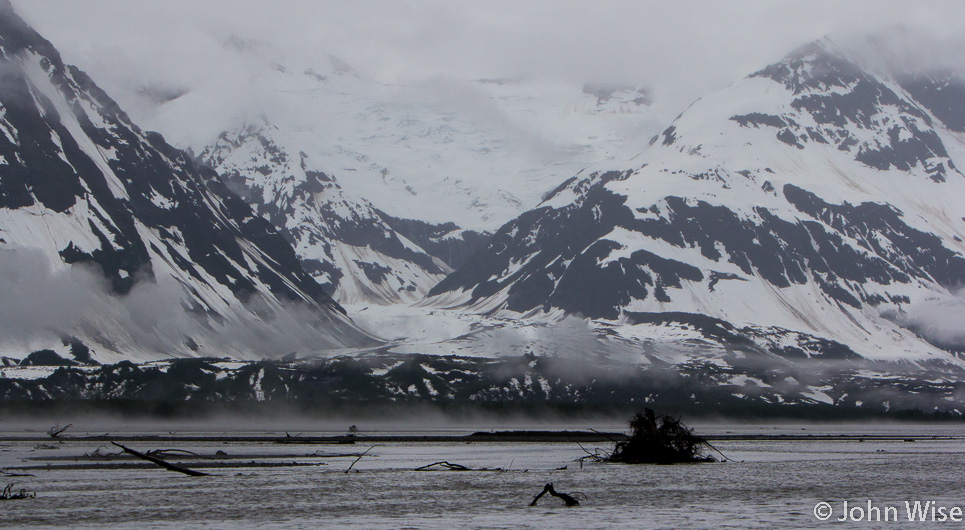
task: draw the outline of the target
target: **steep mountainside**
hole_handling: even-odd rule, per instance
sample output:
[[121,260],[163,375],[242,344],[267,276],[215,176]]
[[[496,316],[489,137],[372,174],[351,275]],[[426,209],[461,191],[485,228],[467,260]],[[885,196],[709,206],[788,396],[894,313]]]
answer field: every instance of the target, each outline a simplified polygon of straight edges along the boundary
[[577,314],[613,324],[634,324],[657,333],[693,333],[733,348],[786,357],[822,355],[920,361],[930,358],[957,364],[958,359],[930,345],[901,325],[920,304],[950,295],[965,282],[965,178],[954,163],[965,155],[958,119],[964,104],[953,96],[962,84],[934,78],[902,78],[864,70],[828,41],[804,47],[726,89],[697,101],[655,139],[642,164],[570,178],[536,207],[499,229],[488,246],[431,291],[435,304],[520,313]]
[[448,265],[394,230],[367,201],[345,192],[334,177],[316,169],[317,165],[303,150],[294,155],[283,146],[291,146],[293,142],[275,142],[277,137],[287,137],[276,127],[263,123],[258,126],[250,125],[241,130],[223,134],[215,144],[205,149],[199,157],[219,172],[230,187],[238,192],[259,214],[272,222],[292,242],[303,268],[341,303],[379,303],[410,302],[422,298],[428,290],[452,270]]
[[[16,295],[25,308],[38,300],[51,302],[38,308],[37,320],[51,320],[41,332],[17,336],[17,332],[5,332],[4,347],[16,348],[75,336],[90,344],[99,358],[137,358],[217,352],[259,358],[298,349],[338,348],[372,343],[371,338],[348,321],[342,310],[300,266],[289,243],[226,187],[212,170],[197,165],[189,156],[167,144],[159,134],[142,132],[111,99],[77,68],[64,64],[55,48],[18,18],[6,0],[0,1],[0,131],[0,257],[13,278],[5,277],[4,305],[12,306]],[[51,316],[71,306],[66,293],[44,293],[44,281],[32,286],[24,280],[38,269],[49,267],[52,277],[87,278],[107,278],[102,293],[79,293],[85,305],[58,322]]]

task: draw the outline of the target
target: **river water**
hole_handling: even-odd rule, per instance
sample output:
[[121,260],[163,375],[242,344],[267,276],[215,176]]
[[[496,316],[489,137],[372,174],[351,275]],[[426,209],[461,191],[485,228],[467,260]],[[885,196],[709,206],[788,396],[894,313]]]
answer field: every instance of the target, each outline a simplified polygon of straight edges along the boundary
[[[529,528],[578,529],[607,528],[963,528],[964,522],[908,522],[905,502],[930,501],[950,512],[965,505],[965,429],[959,426],[897,425],[883,426],[833,426],[825,433],[906,434],[914,439],[869,439],[720,440],[713,444],[732,460],[724,463],[664,466],[633,466],[575,462],[586,453],[576,443],[386,443],[372,447],[364,457],[347,456],[370,448],[366,445],[288,445],[241,442],[179,442],[176,447],[205,455],[220,451],[240,457],[235,462],[308,463],[306,467],[244,467],[211,469],[212,477],[190,477],[158,468],[96,469],[97,459],[70,460],[96,450],[117,450],[100,442],[20,440],[17,433],[5,432],[0,445],[0,467],[41,466],[28,472],[34,477],[10,477],[3,481],[37,493],[33,499],[0,501],[0,527],[103,528],[370,528],[374,529]],[[756,434],[778,432],[801,434],[801,427],[733,427],[717,425],[703,430],[711,434]],[[553,483],[558,492],[577,493],[582,505],[566,509],[560,500],[545,495],[536,508],[527,506],[546,483]],[[501,468],[497,471],[414,471],[418,467],[442,460],[472,468]],[[815,515],[815,504],[828,502],[831,517],[824,522]],[[141,451],[168,447],[172,444],[129,442]],[[65,469],[58,466],[79,464],[82,469]]]

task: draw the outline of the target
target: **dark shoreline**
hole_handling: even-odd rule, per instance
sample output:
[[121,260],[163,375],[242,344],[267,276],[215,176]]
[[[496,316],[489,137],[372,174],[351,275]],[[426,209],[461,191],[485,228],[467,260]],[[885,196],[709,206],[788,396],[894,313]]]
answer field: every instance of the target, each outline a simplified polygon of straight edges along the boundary
[[[138,365],[125,360],[111,365],[47,367],[46,376],[20,380],[14,371],[0,378],[0,417],[51,414],[73,419],[80,414],[105,414],[142,418],[200,418],[221,413],[276,417],[281,414],[317,418],[336,415],[355,419],[437,414],[458,418],[473,415],[576,419],[629,418],[646,407],[691,421],[698,418],[756,421],[779,419],[826,422],[871,420],[964,421],[965,381],[956,373],[927,368],[909,371],[893,366],[868,365],[865,376],[855,367],[820,362],[781,368],[751,363],[729,368],[703,362],[673,367],[649,367],[591,359],[573,359],[528,355],[513,357],[483,358],[413,354],[376,354],[295,361],[232,361],[221,358],[187,358]],[[749,386],[739,382],[741,376],[762,382]]]
[[[77,417],[106,416],[128,419],[151,420],[200,420],[222,416],[267,419],[282,415],[309,420],[316,420],[336,417],[358,421],[368,419],[433,416],[457,419],[473,417],[577,421],[608,419],[617,420],[621,423],[644,407],[632,402],[616,400],[609,402],[562,402],[527,400],[523,401],[465,402],[452,400],[438,402],[346,399],[340,400],[284,400],[260,401],[248,400],[196,401],[191,400],[69,399],[39,400],[0,400],[0,419],[62,418],[64,423],[72,423]],[[893,421],[909,423],[965,423],[965,415],[953,412],[912,409],[894,409],[887,411],[841,405],[815,404],[799,404],[791,406],[769,405],[743,401],[702,404],[686,400],[668,399],[644,404],[649,408],[674,416],[681,416],[688,422],[699,420],[745,422],[800,421],[806,422],[841,423],[868,421]]]

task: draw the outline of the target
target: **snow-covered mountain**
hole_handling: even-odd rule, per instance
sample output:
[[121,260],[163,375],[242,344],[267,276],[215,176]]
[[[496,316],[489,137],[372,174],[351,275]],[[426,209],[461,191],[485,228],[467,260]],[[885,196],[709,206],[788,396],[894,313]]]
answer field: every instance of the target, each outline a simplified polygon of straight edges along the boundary
[[418,300],[451,270],[449,265],[406,238],[387,224],[369,202],[345,192],[334,178],[315,168],[316,164],[305,152],[291,153],[285,147],[293,144],[275,138],[284,138],[288,135],[274,126],[264,123],[221,135],[218,141],[201,152],[200,158],[217,170],[229,187],[235,190],[261,215],[278,227],[293,244],[303,268],[335,298],[344,303],[391,303]]
[[591,161],[634,156],[643,144],[640,119],[647,114],[649,100],[641,88],[546,85],[530,81],[496,80],[459,81],[438,79],[415,86],[390,86],[371,80],[337,59],[324,54],[283,57],[267,43],[230,38],[225,45],[254,71],[250,90],[256,93],[243,116],[225,120],[204,110],[222,100],[225,94],[202,87],[183,93],[156,87],[143,93],[156,108],[145,115],[148,123],[230,179],[231,186],[292,241],[304,267],[342,303],[388,303],[416,301],[485,242],[490,231],[535,204],[541,195]]
[[[226,187],[215,173],[166,143],[158,133],[144,132],[78,68],[63,63],[57,50],[16,15],[7,0],[0,0],[0,263],[4,271],[4,347],[14,350],[80,340],[92,347],[98,359],[139,358],[172,355],[226,354],[257,358],[290,352],[361,346],[375,342],[346,317],[343,311],[299,265],[293,249],[278,232]],[[14,319],[23,320],[23,329],[12,329]]]
[[[381,85],[326,54],[279,58],[266,44],[230,38],[226,44],[251,66],[250,86],[237,87],[249,114],[225,118],[207,111],[231,95],[216,83],[187,90],[161,84],[139,91],[153,107],[147,123],[166,135],[144,132],[81,71],[69,65],[0,0],[0,295],[0,359],[11,376],[0,389],[5,399],[371,399],[475,402],[682,403],[727,409],[790,404],[923,408],[961,413],[961,343],[935,330],[923,306],[939,311],[965,283],[965,108],[965,78],[953,72],[890,72],[867,68],[825,40],[808,46],[691,106],[647,145],[652,116],[647,92],[637,87],[576,86],[530,80],[431,80],[412,87]],[[151,360],[163,355],[210,357],[203,359],[94,366],[94,361]],[[351,305],[357,321],[390,340],[378,343],[346,317],[336,300]],[[240,363],[222,358],[285,357],[286,361]]]
[[338,179],[344,190],[367,201],[390,216],[440,224],[451,222],[469,230],[490,231],[539,202],[541,195],[591,162],[630,159],[642,150],[641,137],[655,126],[647,93],[640,87],[614,87],[519,79],[471,79],[437,78],[408,85],[386,84],[370,78],[340,60],[322,52],[288,56],[268,43],[232,37],[223,44],[250,74],[249,85],[238,89],[246,98],[239,104],[217,84],[197,86],[183,93],[160,78],[156,86],[144,88],[144,125],[164,134],[174,145],[200,154],[225,132],[229,134],[266,121],[285,133],[283,138],[275,138],[277,146],[293,158],[304,151],[319,169]]
[[682,362],[700,353],[679,349],[690,340],[710,342],[735,359],[751,352],[760,356],[850,358],[961,363],[956,357],[930,344],[907,328],[916,308],[935,299],[950,298],[965,280],[965,179],[955,162],[965,160],[960,77],[900,76],[863,68],[825,39],[805,47],[721,91],[698,100],[651,142],[654,147],[638,160],[579,175],[564,182],[539,205],[498,229],[488,246],[431,291],[431,303],[510,315],[577,314],[651,345],[677,344]]

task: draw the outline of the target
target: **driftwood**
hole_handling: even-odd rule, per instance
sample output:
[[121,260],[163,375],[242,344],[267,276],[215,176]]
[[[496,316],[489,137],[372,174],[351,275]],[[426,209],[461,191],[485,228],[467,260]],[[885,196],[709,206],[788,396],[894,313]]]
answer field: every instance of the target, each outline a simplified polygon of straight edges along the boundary
[[27,473],[20,473],[8,471],[5,467],[4,469],[0,469],[0,475],[7,477],[34,477],[35,475]]
[[[50,471],[105,470],[118,470],[143,469],[147,466],[154,466],[155,464],[124,462],[110,462],[106,463],[86,463],[25,466],[17,468],[19,470],[52,472]],[[228,461],[208,461],[192,464],[194,469],[226,469],[249,468],[283,468],[306,467],[317,467],[327,465],[323,463],[301,462],[249,461],[232,462]]]
[[179,449],[157,449],[149,451],[144,454],[161,459],[176,456],[189,456],[197,458],[208,458],[191,451]]
[[52,438],[56,438],[72,427],[72,424],[68,424],[62,428],[58,426],[54,426],[49,429],[47,434]]
[[105,447],[101,446],[90,452],[84,454],[85,457],[90,458],[111,458],[119,456],[123,454],[123,450],[115,453],[103,451],[101,450]]
[[441,461],[430,464],[416,468],[415,471],[423,471],[430,470],[435,467],[443,467],[449,470],[456,471],[473,471],[473,469],[467,467],[459,464],[453,464],[446,461]]
[[[191,452],[170,451],[170,452],[163,451],[159,452],[149,451],[145,454],[170,462],[181,461],[193,461],[199,464],[203,461],[213,461],[246,460],[255,461],[263,459],[292,459],[307,458],[318,459],[341,458],[357,458],[361,453],[338,453],[326,454],[318,452],[314,453],[246,453],[228,454],[220,450],[213,454],[195,454]],[[114,452],[106,452],[102,447],[100,450],[86,453],[80,456],[74,455],[36,456],[22,458],[26,461],[41,461],[46,462],[67,461],[71,462],[86,461],[107,461],[137,459],[121,450]],[[9,468],[4,468],[0,471],[1,475],[4,470]]]
[[25,489],[21,489],[17,492],[13,491],[14,483],[9,483],[0,494],[0,500],[17,500],[31,498],[35,498],[37,493],[25,491]]
[[298,457],[302,456],[320,458],[331,458],[354,457],[359,457],[365,455],[362,453],[334,453],[322,452],[321,450],[317,450],[313,453],[309,453],[304,455],[292,455]]
[[173,471],[182,473],[191,476],[206,476],[209,474],[171,464],[159,458],[139,452],[122,445],[115,442],[110,442],[114,445],[120,448],[125,452],[142,459],[153,463],[163,468]]
[[358,457],[352,463],[345,472],[347,474],[351,471],[355,464],[370,451],[375,447],[377,446],[374,445],[362,453],[358,455]]
[[566,507],[579,506],[579,501],[569,494],[556,492],[552,483],[547,483],[542,490],[533,500],[529,506],[532,507],[536,506],[539,499],[544,495],[548,493],[552,496],[560,498],[564,502]]
[[613,454],[600,448],[595,448],[591,452],[578,442],[577,444],[586,454],[586,455],[575,460],[580,462],[580,468],[582,469],[584,461],[603,462],[607,461]]
[[439,469],[444,469],[452,471],[506,471],[501,468],[472,468],[459,464],[455,464],[444,461],[440,461],[413,469],[416,471],[431,471]]

